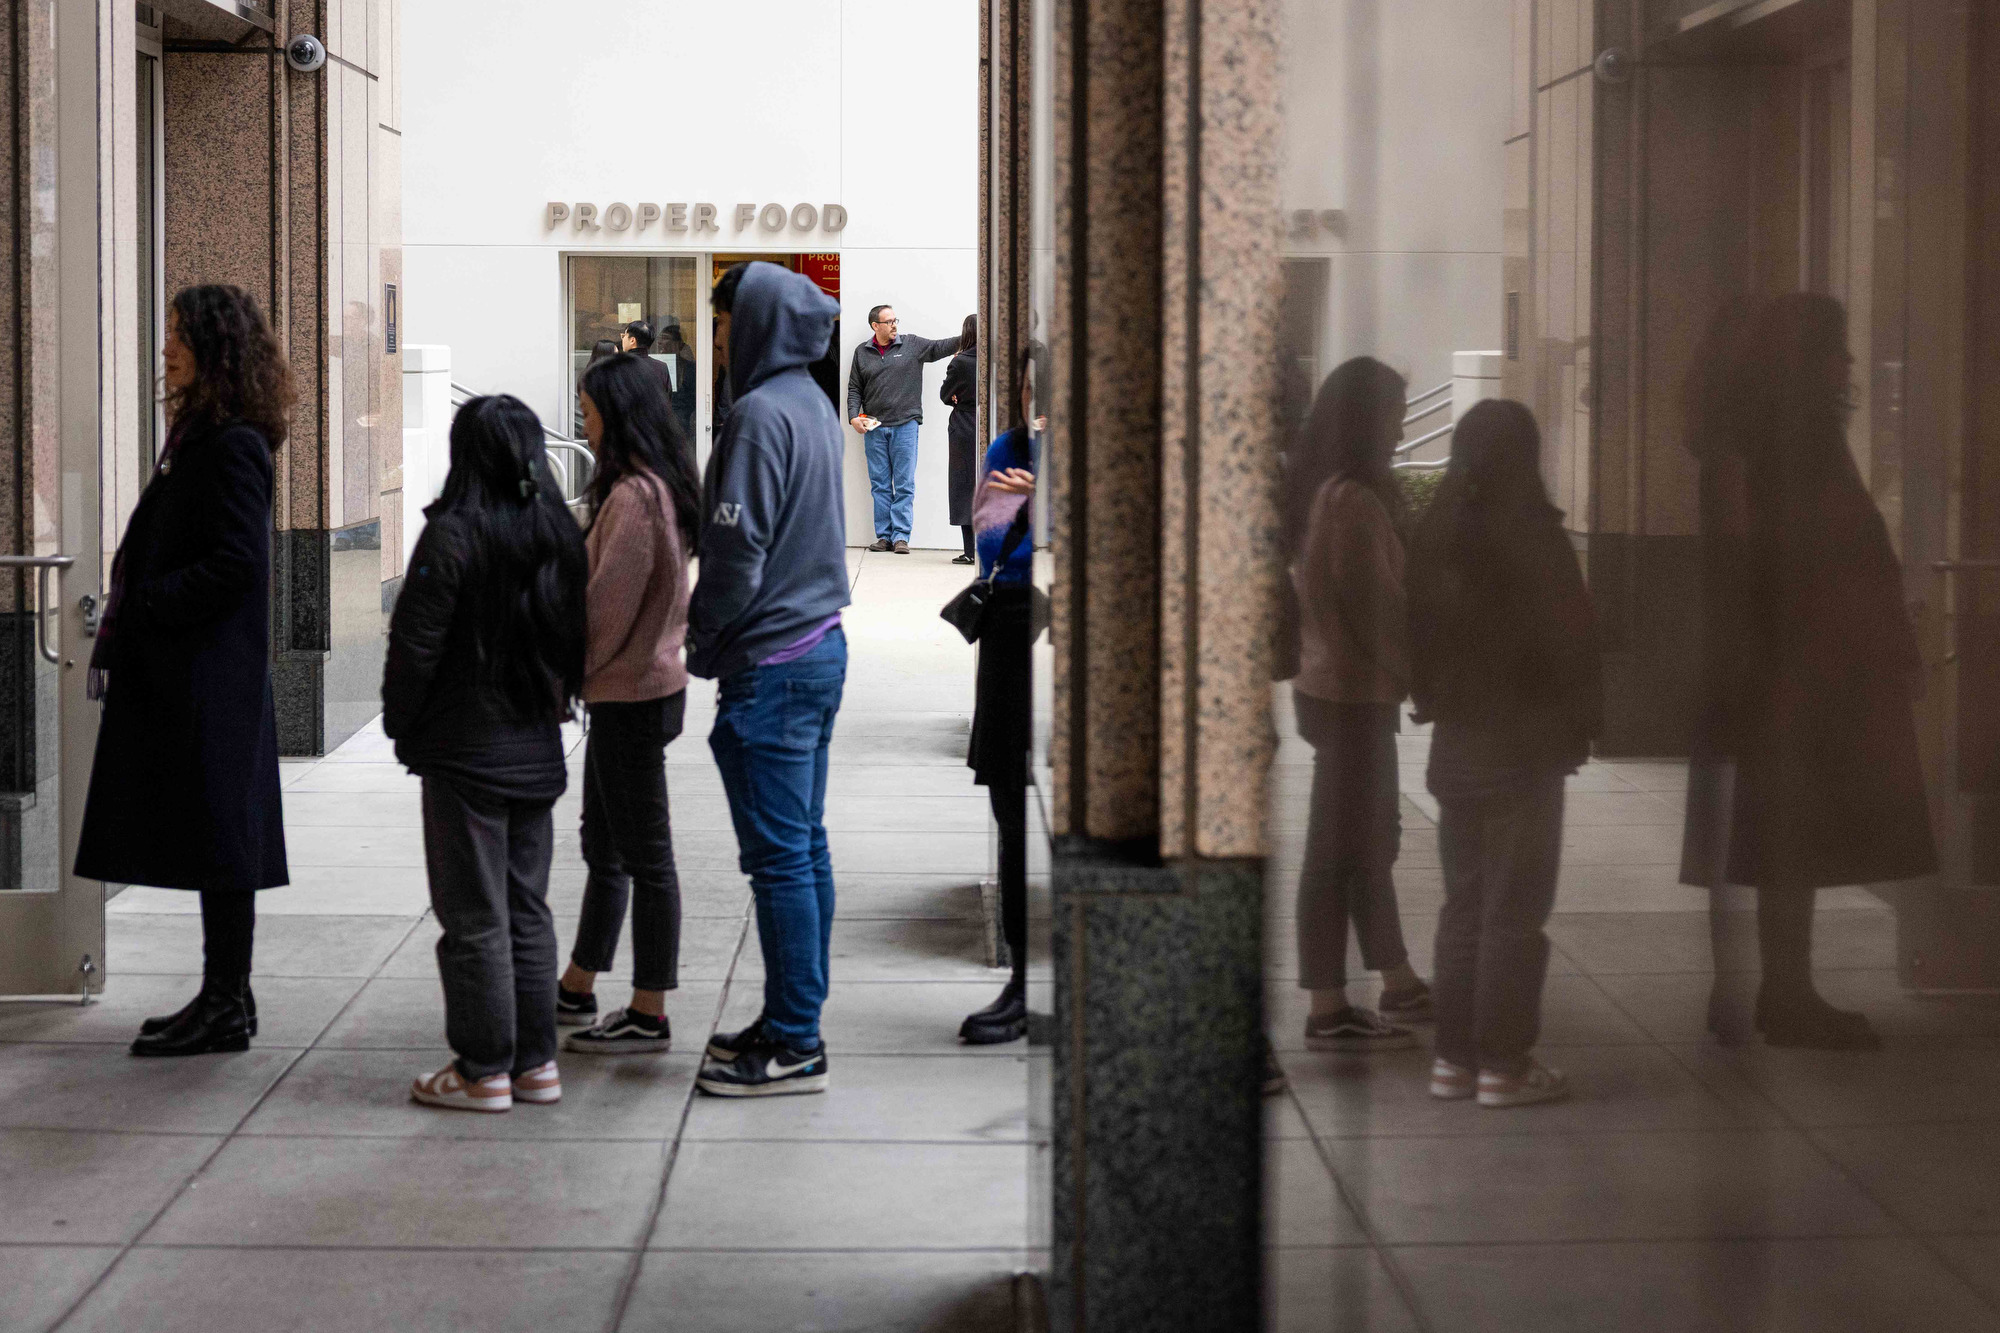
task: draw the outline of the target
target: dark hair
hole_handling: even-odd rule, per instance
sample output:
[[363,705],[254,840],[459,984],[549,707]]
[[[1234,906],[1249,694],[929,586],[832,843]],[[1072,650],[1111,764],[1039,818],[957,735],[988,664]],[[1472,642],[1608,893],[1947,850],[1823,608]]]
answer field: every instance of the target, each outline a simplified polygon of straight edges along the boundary
[[712,308],[718,314],[732,314],[734,296],[748,268],[748,261],[732,265],[716,282],[712,294]]
[[1563,514],[1549,499],[1540,471],[1540,433],[1532,412],[1518,401],[1490,398],[1475,404],[1455,426],[1446,472],[1420,529],[1425,539],[1436,542],[1447,561],[1472,558],[1472,551],[1488,535],[1515,535],[1532,525],[1555,524]]
[[1769,299],[1753,314],[1745,328],[1739,400],[1745,425],[1744,447],[1754,467],[1778,464],[1795,471],[1798,478],[1851,463],[1843,430],[1851,407],[1848,381],[1849,351],[1845,308],[1833,297],[1811,293],[1789,293]]
[[651,325],[643,319],[626,324],[624,333],[631,337],[635,344],[633,350],[642,352],[650,350],[656,339]]
[[978,341],[977,334],[977,314],[968,314],[962,324],[960,352],[968,352],[976,350]]
[[661,332],[662,336],[671,335],[677,343],[684,343],[684,338],[681,326],[677,321],[665,325]]
[[1374,489],[1394,516],[1401,511],[1401,497],[1394,483],[1390,452],[1382,436],[1382,426],[1392,412],[1400,420],[1408,387],[1405,378],[1379,360],[1364,356],[1344,361],[1328,375],[1315,396],[1307,417],[1286,456],[1284,529],[1288,551],[1297,552],[1319,491],[1333,477],[1352,479]]
[[636,473],[649,473],[667,487],[684,547],[691,553],[697,545],[701,516],[701,493],[693,453],[656,370],[637,353],[623,353],[587,367],[581,381],[580,390],[588,395],[602,424],[589,495],[595,508],[601,510],[618,480]]
[[872,326],[877,323],[882,311],[893,307],[889,302],[872,306],[867,316],[868,323]]
[[588,364],[593,364],[608,357],[620,354],[621,349],[618,343],[611,339],[598,339],[593,345]]
[[169,395],[166,406],[176,425],[212,427],[239,420],[258,428],[273,451],[286,440],[297,395],[289,362],[253,297],[234,285],[212,284],[183,288],[171,300],[178,336],[194,356],[196,372],[191,384]]
[[451,514],[468,529],[472,554],[464,587],[474,610],[469,620],[479,684],[520,717],[536,719],[567,713],[581,689],[584,665],[588,558],[579,528],[566,508],[547,463],[542,424],[530,408],[510,395],[474,398],[459,409],[450,426],[450,469],[440,498],[425,511],[433,518]]

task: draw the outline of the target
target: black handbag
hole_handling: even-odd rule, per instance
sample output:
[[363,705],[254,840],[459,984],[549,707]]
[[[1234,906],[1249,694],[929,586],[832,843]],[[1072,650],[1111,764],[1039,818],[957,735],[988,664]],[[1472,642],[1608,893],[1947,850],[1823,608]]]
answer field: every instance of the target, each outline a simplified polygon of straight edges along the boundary
[[[1022,505],[1004,537],[1001,550],[989,577],[976,580],[949,601],[941,611],[941,617],[959,631],[968,643],[976,643],[982,634],[988,609],[994,601],[998,574],[1029,531],[1032,500]],[[1031,643],[1049,622],[1047,596],[1031,584],[1029,590],[1031,601]]]

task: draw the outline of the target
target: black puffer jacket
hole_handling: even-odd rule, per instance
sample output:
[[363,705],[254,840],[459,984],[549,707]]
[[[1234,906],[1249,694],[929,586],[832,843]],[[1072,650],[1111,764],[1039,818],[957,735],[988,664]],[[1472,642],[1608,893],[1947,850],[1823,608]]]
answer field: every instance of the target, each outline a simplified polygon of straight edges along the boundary
[[561,718],[554,701],[542,717],[516,717],[498,690],[481,687],[471,620],[477,603],[463,591],[488,574],[469,525],[452,513],[431,516],[416,545],[391,619],[383,692],[385,733],[395,741],[397,758],[419,776],[441,778],[487,795],[514,800],[555,800],[567,787],[560,731]]

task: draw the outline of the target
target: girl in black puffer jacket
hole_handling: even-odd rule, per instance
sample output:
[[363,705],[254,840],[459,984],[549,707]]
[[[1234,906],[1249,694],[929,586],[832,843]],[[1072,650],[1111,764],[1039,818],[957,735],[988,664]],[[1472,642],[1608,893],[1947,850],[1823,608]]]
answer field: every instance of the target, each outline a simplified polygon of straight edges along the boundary
[[541,423],[519,399],[479,398],[461,408],[451,427],[451,469],[441,498],[430,506],[392,617],[384,686],[384,727],[401,761],[422,778],[425,843],[433,909],[444,931],[437,948],[446,1002],[446,1036],[457,1058],[443,1069],[416,1079],[411,1095],[421,1103],[455,1109],[506,1111],[515,1098],[548,1103],[561,1097],[556,1070],[556,940],[546,895],[553,840],[552,805],[567,787],[560,724],[573,712],[584,666],[586,555],[582,534],[564,506],[547,465]]

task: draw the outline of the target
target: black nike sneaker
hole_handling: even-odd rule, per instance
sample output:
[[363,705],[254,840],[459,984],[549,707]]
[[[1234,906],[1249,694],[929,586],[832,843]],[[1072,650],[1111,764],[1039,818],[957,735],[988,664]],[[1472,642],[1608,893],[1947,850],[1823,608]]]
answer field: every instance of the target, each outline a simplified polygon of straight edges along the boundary
[[749,1025],[734,1033],[713,1033],[706,1046],[705,1055],[707,1060],[725,1064],[734,1062],[743,1050],[763,1039],[765,1030],[762,1014]]
[[705,1062],[697,1079],[697,1088],[711,1095],[727,1097],[753,1097],[821,1093],[828,1087],[828,1055],[823,1041],[810,1051],[795,1050],[782,1041],[763,1034],[756,1041],[746,1045],[731,1062],[711,1060]]

